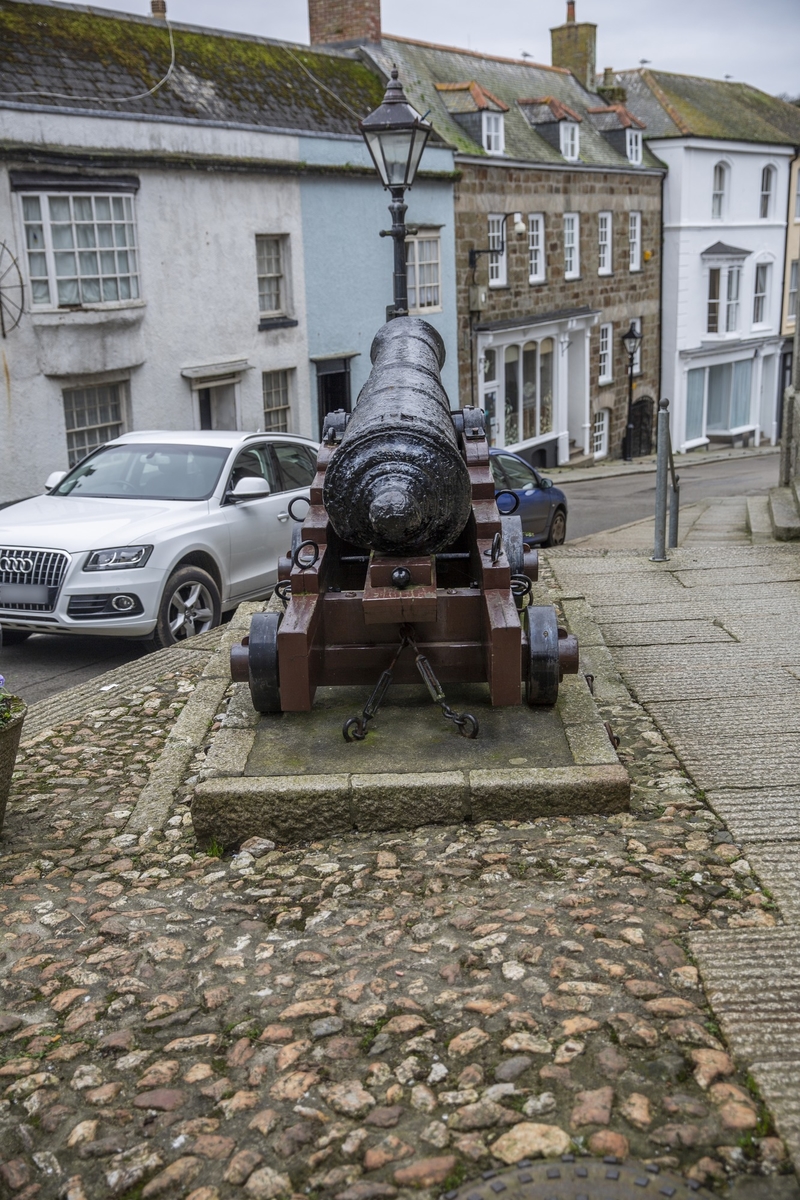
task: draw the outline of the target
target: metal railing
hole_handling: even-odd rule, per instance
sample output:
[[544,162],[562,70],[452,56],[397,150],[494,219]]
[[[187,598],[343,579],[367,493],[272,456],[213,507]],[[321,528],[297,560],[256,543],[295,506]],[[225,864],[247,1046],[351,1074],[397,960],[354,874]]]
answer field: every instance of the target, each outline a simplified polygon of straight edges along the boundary
[[[672,449],[669,422],[669,401],[663,398],[659,403],[657,423],[657,463],[654,550],[652,561],[660,562],[667,561],[666,547],[675,548],[678,543],[679,509],[680,497],[679,477],[676,473]],[[669,490],[669,532],[667,540],[667,512],[668,492]]]

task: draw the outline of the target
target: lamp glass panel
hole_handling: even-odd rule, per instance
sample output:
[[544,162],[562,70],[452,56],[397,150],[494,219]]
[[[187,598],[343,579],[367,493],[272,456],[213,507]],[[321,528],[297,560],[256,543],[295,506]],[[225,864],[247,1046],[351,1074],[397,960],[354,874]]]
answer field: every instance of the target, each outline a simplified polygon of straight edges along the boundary
[[380,136],[380,145],[385,166],[387,186],[406,186],[407,173],[412,140],[414,135],[414,130],[404,130],[396,132],[383,132]]
[[412,187],[428,137],[428,130],[417,128],[414,131],[414,138],[409,157],[408,164],[407,186]]

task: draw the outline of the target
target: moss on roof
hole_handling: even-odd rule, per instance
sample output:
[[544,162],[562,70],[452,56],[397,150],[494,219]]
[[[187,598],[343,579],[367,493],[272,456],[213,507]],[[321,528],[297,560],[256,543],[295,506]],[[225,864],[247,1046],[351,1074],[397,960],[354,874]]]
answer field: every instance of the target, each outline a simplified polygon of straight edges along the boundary
[[170,63],[169,35],[164,21],[124,16],[27,0],[0,0],[0,98],[26,103],[259,125],[324,133],[357,134],[357,119],[347,108],[362,117],[380,104],[384,89],[376,73],[349,56],[173,25],[177,64],[170,80],[154,94],[141,100],[114,103],[114,98],[129,96],[153,87],[166,73]]
[[[531,126],[518,104],[533,96],[545,96],[581,115],[579,164],[636,171],[664,166],[646,149],[641,167],[632,166],[624,155],[617,151],[595,126],[588,110],[602,103],[599,96],[586,90],[571,73],[558,68],[484,55],[401,38],[384,36],[379,51],[371,51],[382,68],[387,71],[396,63],[407,97],[423,113],[430,111],[429,119],[438,133],[458,151],[471,155],[485,155],[482,146],[470,138],[448,110],[444,95],[435,85],[471,80],[509,107],[505,115],[505,158],[567,167],[567,162],[556,148]],[[501,158],[487,157],[487,161],[502,162]]]
[[628,91],[628,107],[643,117],[647,124],[645,137],[674,137],[691,136],[762,143],[800,145],[800,108],[744,83],[711,79],[644,69],[619,74]]

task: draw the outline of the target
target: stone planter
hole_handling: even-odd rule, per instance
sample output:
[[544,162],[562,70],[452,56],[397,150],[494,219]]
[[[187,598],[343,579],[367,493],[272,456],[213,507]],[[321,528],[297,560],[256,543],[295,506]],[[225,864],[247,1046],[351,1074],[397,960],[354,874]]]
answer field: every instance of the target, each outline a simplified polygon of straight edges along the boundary
[[23,707],[19,714],[12,718],[10,722],[0,726],[0,832],[2,829],[4,816],[24,720],[28,707]]

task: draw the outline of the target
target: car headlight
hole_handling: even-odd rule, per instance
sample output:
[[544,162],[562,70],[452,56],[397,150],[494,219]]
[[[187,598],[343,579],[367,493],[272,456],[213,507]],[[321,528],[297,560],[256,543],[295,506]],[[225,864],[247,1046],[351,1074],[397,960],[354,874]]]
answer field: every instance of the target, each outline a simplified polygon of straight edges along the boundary
[[151,555],[153,548],[152,544],[142,546],[128,546],[95,550],[90,552],[83,567],[83,571],[99,571],[143,567]]

